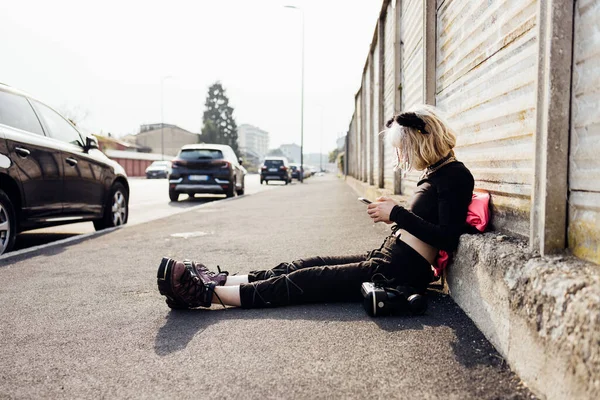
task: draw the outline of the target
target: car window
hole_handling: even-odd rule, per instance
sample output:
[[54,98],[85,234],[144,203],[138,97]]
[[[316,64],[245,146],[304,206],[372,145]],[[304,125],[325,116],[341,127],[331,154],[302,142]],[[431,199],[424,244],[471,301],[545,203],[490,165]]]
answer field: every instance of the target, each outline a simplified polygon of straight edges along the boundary
[[49,129],[48,135],[53,138],[69,143],[77,145],[83,145],[83,142],[79,133],[69,122],[53,110],[41,103],[35,101],[36,107],[44,121],[45,125]]
[[185,149],[180,151],[179,158],[186,160],[199,160],[222,159],[223,155],[220,150],[212,149]]
[[227,148],[223,148],[222,152],[223,154],[223,158],[229,161],[231,157],[231,155],[228,149]]
[[282,160],[265,160],[264,165],[268,167],[279,167],[284,165],[284,161]]
[[227,151],[229,155],[230,160],[234,165],[238,165],[239,163],[239,162],[235,153],[233,150],[234,149],[229,148]]
[[43,131],[40,123],[30,104],[25,97],[2,91],[0,91],[0,123],[15,128],[27,131],[39,135],[43,135]]
[[170,162],[166,161],[156,161],[152,163],[152,166],[166,166],[166,167],[170,166]]

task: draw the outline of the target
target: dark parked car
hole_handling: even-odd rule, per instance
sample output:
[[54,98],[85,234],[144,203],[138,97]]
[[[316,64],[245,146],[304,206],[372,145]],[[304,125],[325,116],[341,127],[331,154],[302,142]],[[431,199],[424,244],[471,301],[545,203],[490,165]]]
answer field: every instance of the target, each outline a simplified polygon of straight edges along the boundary
[[261,168],[260,183],[266,182],[268,185],[268,182],[273,180],[284,181],[286,185],[291,182],[292,178],[291,172],[291,168],[286,157],[266,157]]
[[124,169],[117,163],[111,160],[98,149],[96,138],[83,136],[74,126],[50,107],[22,92],[0,84],[0,254],[9,251],[14,244],[17,233],[30,229],[83,221],[93,221],[96,230],[126,224],[128,217],[129,184]]
[[195,144],[183,146],[178,155],[171,163],[171,172],[169,176],[169,196],[172,201],[177,201],[180,193],[186,193],[191,196],[195,194],[224,194],[228,197],[232,197],[237,194],[244,195],[246,170],[242,165],[242,160],[236,156],[232,148],[228,145],[212,144]]
[[291,163],[290,165],[291,171],[291,175],[292,179],[295,179],[300,180],[300,165],[298,164]]
[[167,178],[171,168],[171,161],[154,161],[151,165],[147,167],[145,171],[147,179],[158,178]]

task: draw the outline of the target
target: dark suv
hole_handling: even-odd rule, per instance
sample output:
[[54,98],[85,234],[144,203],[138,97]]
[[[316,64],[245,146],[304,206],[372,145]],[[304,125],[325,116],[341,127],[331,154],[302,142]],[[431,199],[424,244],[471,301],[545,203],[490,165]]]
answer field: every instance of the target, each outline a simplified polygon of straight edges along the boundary
[[126,224],[128,216],[129,185],[124,169],[101,152],[95,138],[83,136],[72,124],[48,106],[24,93],[0,83],[0,254],[9,251],[13,245],[17,233],[30,229],[83,221],[93,221],[96,230]]
[[292,178],[292,171],[290,165],[286,157],[266,157],[261,168],[260,183],[266,182],[268,184],[269,181],[275,180],[284,181],[286,185],[291,182]]
[[232,148],[228,145],[212,144],[193,144],[183,146],[176,158],[172,160],[171,171],[169,177],[169,196],[172,201],[178,201],[179,194],[186,193],[191,196],[202,193],[207,194],[224,194],[228,197],[232,197],[237,194],[244,195],[246,170],[242,165],[242,160],[236,156]]

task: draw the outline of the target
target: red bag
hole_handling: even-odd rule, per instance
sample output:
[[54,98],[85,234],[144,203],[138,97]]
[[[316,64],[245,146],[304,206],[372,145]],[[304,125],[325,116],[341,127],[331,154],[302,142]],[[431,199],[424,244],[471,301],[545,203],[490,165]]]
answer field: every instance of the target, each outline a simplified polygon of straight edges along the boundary
[[[489,208],[490,194],[486,192],[474,192],[472,196],[472,200],[468,208],[466,222],[480,232],[484,232],[489,222]],[[450,260],[450,256],[445,250],[439,250],[433,267],[435,278],[440,277],[442,272],[447,266]]]

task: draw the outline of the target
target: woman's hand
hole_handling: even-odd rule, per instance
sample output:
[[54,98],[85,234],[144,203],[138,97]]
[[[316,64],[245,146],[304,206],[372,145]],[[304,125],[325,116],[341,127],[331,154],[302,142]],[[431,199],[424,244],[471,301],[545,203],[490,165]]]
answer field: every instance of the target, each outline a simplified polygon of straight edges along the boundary
[[368,205],[367,212],[374,222],[383,222],[387,224],[391,224],[390,218],[390,214],[393,208],[398,204],[391,199],[391,198],[383,196],[384,197],[379,197],[372,203]]

